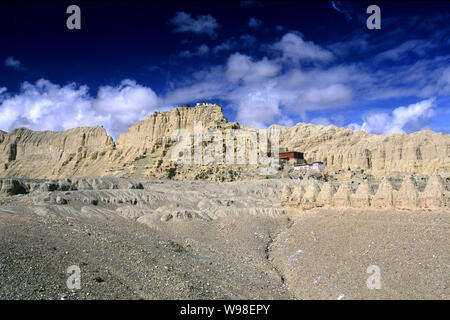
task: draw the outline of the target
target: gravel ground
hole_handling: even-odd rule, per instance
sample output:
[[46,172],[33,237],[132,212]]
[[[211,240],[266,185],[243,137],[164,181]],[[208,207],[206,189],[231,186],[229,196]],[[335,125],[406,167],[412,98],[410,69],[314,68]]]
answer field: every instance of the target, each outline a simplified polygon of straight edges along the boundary
[[[354,210],[337,211],[333,210],[313,210],[308,212],[293,211],[288,214],[294,222],[290,228],[280,233],[271,247],[271,259],[286,279],[286,283],[292,290],[298,299],[449,299],[450,260],[449,247],[450,217],[449,212],[398,212],[375,210],[368,211]],[[374,272],[367,273],[367,268],[374,265],[379,268],[381,289],[368,289],[367,280]]]
[[[232,229],[238,226],[232,225],[223,234],[235,236],[228,250],[221,250],[222,240],[212,240],[208,243],[201,243],[191,238],[182,239],[150,228],[144,225],[121,218],[105,221],[66,219],[45,219],[30,216],[22,217],[0,214],[0,299],[244,299],[286,299],[294,297],[282,283],[277,273],[265,258],[265,241],[250,241],[254,233],[249,235],[250,249],[244,242],[240,247],[236,237],[241,231]],[[67,277],[66,269],[72,265],[78,265],[81,270],[81,290],[68,290],[66,284]],[[255,254],[247,254],[247,250],[257,250]]]
[[[98,179],[93,185],[95,189],[60,191],[38,191],[0,198],[0,299],[280,299],[450,299],[448,286],[450,266],[449,245],[450,215],[448,211],[422,212],[367,210],[280,210],[279,199],[282,185],[287,181],[251,181],[219,184],[215,183],[156,181],[143,183],[143,187],[126,189],[126,181],[114,181],[114,189],[108,187],[109,180]],[[81,290],[70,290],[66,284],[68,266],[79,266],[81,273]],[[370,275],[365,270],[374,265],[380,268],[381,289],[368,289],[366,283]]]

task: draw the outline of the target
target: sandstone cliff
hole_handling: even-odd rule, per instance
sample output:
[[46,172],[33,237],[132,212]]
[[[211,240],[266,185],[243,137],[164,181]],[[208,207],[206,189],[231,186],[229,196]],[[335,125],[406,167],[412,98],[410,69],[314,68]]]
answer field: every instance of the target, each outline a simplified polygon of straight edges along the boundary
[[[180,165],[174,166],[171,162],[171,151],[175,143],[170,137],[174,130],[183,128],[192,133],[195,121],[202,121],[203,129],[216,128],[222,131],[232,128],[240,128],[239,124],[227,121],[220,106],[212,104],[200,104],[192,108],[188,106],[173,109],[168,112],[157,112],[131,126],[128,132],[121,134],[116,144],[102,127],[82,127],[60,132],[43,131],[37,132],[22,128],[7,133],[0,130],[0,178],[61,178],[91,176],[110,176],[130,178],[162,178],[185,179],[232,180],[242,178],[260,178],[255,166],[243,165],[204,165],[200,166]],[[385,175],[397,172],[417,174],[431,174],[440,173],[446,175],[450,172],[450,136],[426,130],[412,134],[376,135],[333,126],[322,126],[300,123],[293,127],[271,126],[280,129],[280,147],[295,151],[304,152],[307,161],[323,161],[327,172],[345,172],[362,169],[366,173],[376,175]],[[243,127],[242,130],[253,131],[253,128]]]
[[283,127],[277,126],[280,130],[280,146],[304,152],[304,156],[309,162],[316,161],[323,161],[327,171],[348,170],[361,170],[376,175],[381,175],[396,172],[423,174],[443,173],[450,171],[450,136],[442,133],[436,133],[430,130],[425,130],[410,134],[377,135],[333,126],[326,126],[300,123],[293,127]]
[[37,132],[22,128],[16,129],[9,133],[0,135],[0,177],[22,177],[39,178],[47,177],[51,178],[90,175],[104,175],[104,158],[112,157],[114,150],[114,142],[102,127],[80,127],[61,132],[43,131]]

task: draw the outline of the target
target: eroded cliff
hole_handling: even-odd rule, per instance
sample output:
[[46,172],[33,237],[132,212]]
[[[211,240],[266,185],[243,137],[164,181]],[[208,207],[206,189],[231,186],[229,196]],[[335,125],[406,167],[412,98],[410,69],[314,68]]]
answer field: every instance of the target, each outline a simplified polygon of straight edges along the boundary
[[[172,141],[171,136],[176,129],[185,129],[192,134],[195,121],[201,121],[203,129],[215,128],[223,132],[228,129],[254,130],[253,128],[241,127],[236,123],[227,121],[220,106],[213,104],[199,104],[194,107],[185,106],[166,112],[156,112],[145,119],[132,125],[128,131],[120,135],[116,144],[102,127],[80,127],[61,132],[43,131],[39,132],[21,128],[8,132],[0,131],[0,177],[33,178],[61,178],[91,176],[110,176],[130,178],[156,178],[230,180],[261,177],[256,171],[256,166],[242,165],[172,165],[171,160],[171,153],[176,141]],[[344,172],[362,170],[366,173],[376,175],[385,175],[398,172],[413,174],[433,174],[450,172],[450,135],[425,130],[411,134],[378,135],[332,126],[323,126],[301,123],[293,127],[271,126],[280,130],[280,147],[295,151],[304,152],[306,161],[323,161],[327,172]]]

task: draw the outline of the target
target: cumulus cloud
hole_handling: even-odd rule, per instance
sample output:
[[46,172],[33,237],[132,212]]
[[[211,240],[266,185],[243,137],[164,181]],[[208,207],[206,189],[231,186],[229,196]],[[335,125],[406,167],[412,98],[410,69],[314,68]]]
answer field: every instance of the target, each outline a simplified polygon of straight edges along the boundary
[[262,21],[258,19],[252,17],[250,18],[248,23],[249,27],[253,28],[257,28],[261,26],[262,25]]
[[323,104],[328,105],[333,102],[339,103],[340,102],[345,102],[350,101],[352,95],[350,89],[345,86],[341,84],[333,84],[324,88],[312,88],[306,92],[303,96],[306,101],[310,103],[315,105],[319,105]]
[[181,57],[187,58],[195,56],[205,56],[209,54],[210,50],[208,46],[204,44],[197,47],[197,49],[193,52],[192,52],[188,50],[181,51],[179,55]]
[[139,120],[143,119],[148,115],[157,109],[158,102],[158,98],[154,91],[150,88],[142,86],[131,80],[126,79],[122,81],[118,86],[103,86],[99,88],[96,99],[92,101],[92,109],[104,120],[103,124],[115,139],[121,133],[127,130],[129,126]]
[[233,49],[237,47],[237,43],[236,41],[232,39],[229,39],[225,41],[216,46],[213,50],[216,54],[221,52],[224,51],[228,51]]
[[78,126],[89,125],[93,125],[97,119],[91,107],[87,86],[78,86],[72,83],[62,87],[47,80],[42,79],[33,84],[26,82],[22,84],[20,93],[10,96],[3,97],[0,106],[0,129],[7,131],[19,127],[26,127],[35,130],[63,130]]
[[252,82],[261,81],[277,74],[280,70],[280,66],[266,58],[256,62],[252,61],[251,57],[239,53],[235,53],[229,57],[227,64],[226,74],[228,79],[232,82],[237,82],[241,80],[245,82]]
[[212,37],[216,37],[216,30],[219,26],[215,18],[210,15],[202,15],[192,19],[191,15],[185,12],[177,12],[175,16],[169,22],[175,26],[174,32],[186,33],[189,32],[197,34],[206,34]]
[[395,47],[377,54],[374,59],[378,62],[384,60],[388,60],[397,61],[406,58],[410,54],[414,54],[418,56],[425,56],[428,51],[432,49],[437,46],[433,42],[419,39],[415,39],[413,40],[409,40]]
[[[236,120],[245,125],[264,127],[273,123],[292,125],[292,118],[299,116],[306,122],[308,112],[346,106],[354,101],[354,96],[367,101],[408,94],[427,97],[436,92],[450,92],[450,70],[447,56],[425,59],[410,66],[393,66],[391,70],[368,70],[364,64],[337,64],[332,53],[318,44],[305,40],[299,33],[289,32],[273,43],[266,44],[266,48],[273,48],[266,57],[259,58],[233,51],[223,63],[216,65],[206,65],[189,74],[181,75],[169,83],[164,93],[158,96],[154,91],[131,80],[124,80],[119,85],[100,86],[95,96],[90,96],[88,87],[74,83],[63,86],[54,84],[47,80],[40,80],[34,84],[24,83],[19,93],[13,94],[0,87],[0,129],[8,131],[19,126],[24,126],[36,130],[61,130],[84,125],[103,125],[115,139],[131,125],[156,110],[165,110],[176,105],[204,101],[223,101],[225,107],[233,108],[236,114]],[[392,113],[371,113],[366,115],[361,124],[353,123],[349,127],[377,133],[407,132],[424,128],[433,114],[434,100],[428,99],[416,105],[396,108]],[[212,50],[218,52],[245,47],[244,41],[257,41],[254,37],[248,35],[229,39]],[[186,53],[187,56],[208,54],[211,50],[206,44]],[[325,124],[343,122],[343,119],[319,118],[310,120],[314,123]]]
[[279,42],[275,43],[272,48],[281,52],[284,59],[291,60],[294,64],[298,64],[300,60],[305,61],[329,61],[333,59],[333,54],[329,51],[312,42],[308,41],[304,41],[302,37],[298,34],[292,33],[291,32],[284,35]]
[[371,112],[364,117],[364,121],[362,125],[358,125],[357,123],[352,123],[348,125],[349,128],[355,130],[362,130],[369,133],[380,134],[390,134],[407,132],[408,133],[418,131],[427,128],[427,121],[433,117],[435,113],[434,109],[435,107],[435,98],[430,98],[408,106],[406,107],[402,106],[393,110],[391,115],[385,112],[376,113],[378,112]]
[[246,125],[258,128],[264,128],[268,123],[272,123],[275,121],[276,117],[280,115],[280,97],[272,90],[264,90],[265,88],[255,88],[247,93],[243,91],[238,102],[238,110],[236,118],[237,121]]
[[156,109],[158,99],[155,93],[149,88],[141,86],[130,80],[124,80],[117,86],[104,86],[99,88],[97,98],[90,97],[88,86],[72,83],[61,86],[44,79],[40,79],[35,84],[24,82],[18,94],[7,94],[4,89],[0,99],[0,129],[6,131],[21,127],[26,127],[33,130],[48,130],[59,131],[81,126],[103,125],[109,134],[116,139],[120,133],[126,131],[129,126],[138,120],[142,119]]
[[[228,103],[236,112],[236,120],[245,125],[261,127],[274,123],[285,124],[292,124],[290,117],[294,115],[299,116],[306,120],[306,113],[311,110],[316,110],[342,106],[351,102],[353,98],[353,92],[348,83],[357,72],[351,68],[341,66],[329,67],[325,61],[325,68],[319,64],[312,69],[305,69],[293,64],[291,59],[276,57],[264,57],[259,59],[237,52],[229,55],[225,64],[212,67],[207,67],[193,74],[189,75],[191,79],[179,79],[174,90],[169,90],[162,99],[164,106],[184,103],[188,101],[195,101],[219,99]],[[296,57],[300,63],[314,59],[323,59],[326,55],[319,54],[312,56],[310,52]],[[312,48],[312,51],[322,53],[328,51],[313,43],[306,43],[296,34],[288,33],[301,40],[304,47]],[[276,43],[284,42],[281,40]]]
[[17,70],[21,70],[22,68],[21,62],[17,59],[13,58],[15,57],[9,56],[11,57],[6,58],[4,62],[4,65],[7,67],[12,68]]

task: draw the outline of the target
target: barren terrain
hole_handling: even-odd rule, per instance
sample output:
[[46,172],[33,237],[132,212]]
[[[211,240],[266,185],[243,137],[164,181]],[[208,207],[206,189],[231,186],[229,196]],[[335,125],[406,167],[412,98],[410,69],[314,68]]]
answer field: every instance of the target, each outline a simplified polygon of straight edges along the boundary
[[[18,180],[3,182],[0,206],[0,299],[315,299],[449,299],[450,260],[449,245],[450,216],[447,208],[431,211],[412,210],[334,209],[317,208],[310,210],[280,207],[281,187],[298,185],[298,180],[282,179],[243,181],[220,183],[200,181],[138,180],[112,178],[79,178],[70,180]],[[66,285],[67,267],[77,265],[81,270],[81,290],[69,290]],[[381,273],[381,289],[368,289],[366,268],[371,265],[379,266]]]

